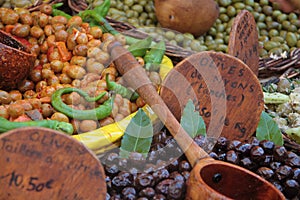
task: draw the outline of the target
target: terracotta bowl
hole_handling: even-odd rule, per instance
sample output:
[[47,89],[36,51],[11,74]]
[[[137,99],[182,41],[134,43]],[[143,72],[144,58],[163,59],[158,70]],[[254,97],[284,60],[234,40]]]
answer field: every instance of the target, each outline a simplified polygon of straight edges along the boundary
[[0,30],[0,89],[4,90],[8,90],[16,88],[18,83],[25,79],[29,75],[30,71],[34,64],[36,57],[35,55],[31,53],[30,49],[14,38],[5,32]]

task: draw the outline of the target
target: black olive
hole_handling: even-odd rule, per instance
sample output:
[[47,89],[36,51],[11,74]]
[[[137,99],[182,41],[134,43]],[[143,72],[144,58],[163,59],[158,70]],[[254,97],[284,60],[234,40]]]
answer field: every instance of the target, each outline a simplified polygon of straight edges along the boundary
[[276,161],[270,163],[270,168],[273,170],[277,170],[282,164],[279,162],[274,162]]
[[119,157],[118,153],[117,153],[111,152],[113,153],[109,153],[104,161],[106,164],[110,165],[118,163],[118,159]]
[[108,193],[106,193],[106,200],[110,200],[111,198],[110,194]]
[[152,145],[151,146],[151,151],[159,151],[157,150],[162,149],[166,146],[164,144],[160,143],[156,143]]
[[185,179],[184,178],[179,172],[175,171],[171,173],[169,177],[169,178],[179,181],[184,181]]
[[258,168],[258,169],[256,173],[265,179],[268,180],[272,178],[274,174],[274,171],[272,169],[265,167],[262,167]]
[[259,146],[255,146],[251,148],[250,154],[251,160],[256,161],[254,162],[259,162],[263,160],[264,160],[264,149],[261,147]]
[[252,145],[253,146],[258,146],[260,142],[256,137],[251,137],[248,141],[248,143]]
[[190,172],[188,171],[184,171],[180,173],[182,174],[182,175],[185,179],[185,181],[187,181],[190,175]]
[[169,178],[169,174],[170,175],[168,170],[164,168],[158,170],[154,172],[153,172],[152,176],[153,176],[156,183],[160,182],[162,179],[166,179]]
[[144,168],[146,161],[146,160],[143,155],[143,154],[136,152],[131,152],[129,155],[127,166],[130,168],[135,168],[139,169]]
[[206,143],[206,137],[202,135],[199,135],[195,137],[194,140],[197,145],[201,147],[204,147]]
[[138,175],[137,176],[135,180],[135,185],[138,190],[140,190],[146,187],[150,187],[154,186],[155,183],[154,180],[153,176],[150,174],[142,173]]
[[295,197],[299,194],[300,187],[297,181],[293,180],[294,179],[289,179],[284,182],[284,188],[283,192],[285,196],[286,197],[291,199]]
[[106,176],[105,179],[106,185],[108,190],[111,190],[112,188],[111,178],[108,176]]
[[269,166],[272,161],[273,163],[273,155],[265,155],[264,158],[260,163],[261,166]]
[[110,200],[122,200],[121,195],[119,194],[114,194],[113,196],[112,194]]
[[167,196],[168,195],[169,187],[174,181],[173,179],[165,179],[163,180],[156,185],[155,190],[157,193],[162,194]]
[[128,168],[128,160],[124,158],[120,158],[118,162],[118,163],[120,170],[124,170]]
[[259,145],[263,148],[267,155],[268,154],[272,154],[273,152],[273,150],[275,146],[274,142],[267,140],[264,140],[260,141]]
[[290,151],[290,152],[287,153],[287,159],[285,161],[286,164],[292,167],[300,167],[300,157],[295,153]]
[[246,157],[240,160],[240,165],[245,168],[252,171],[256,169],[257,168],[257,164],[250,159],[249,157]]
[[179,200],[177,199],[182,199],[183,195],[185,192],[185,183],[184,181],[176,180],[172,182],[171,183],[169,186],[167,198],[170,199]]
[[155,190],[151,187],[147,187],[143,189],[139,192],[139,196],[146,197],[150,199],[152,199],[153,198],[155,194]]
[[287,151],[284,146],[276,146],[274,149],[274,154],[273,152],[274,156],[274,159],[275,161],[284,162],[287,157]]
[[279,191],[283,192],[283,187],[280,183],[279,181],[271,181],[271,182]]
[[222,150],[226,150],[228,141],[227,138],[220,136],[222,137],[219,137],[215,145],[215,148]]
[[133,177],[130,173],[126,172],[120,172],[119,174],[112,179],[112,187],[115,189],[120,191],[121,190],[125,187],[131,186],[133,183]]
[[289,178],[289,177],[292,173],[292,168],[286,165],[282,165],[284,166],[280,166],[276,171],[275,174],[278,180],[280,181],[284,179]]
[[168,164],[167,169],[170,171],[168,172],[173,172],[178,170],[179,164],[179,160],[177,159],[171,158],[170,161],[172,161]]
[[293,168],[293,179],[299,182],[297,183],[300,183],[300,169],[299,168],[295,168],[294,170]]
[[150,200],[146,197],[140,197],[136,200]]
[[168,199],[164,196],[166,195],[160,194],[156,194],[153,198],[153,200],[165,200]]
[[218,155],[214,152],[213,151],[209,153],[209,156],[214,159],[217,160],[218,160]]
[[153,144],[157,143],[161,143],[164,144],[167,137],[167,135],[166,130],[164,130],[160,131],[157,135],[156,133],[153,137],[153,141],[152,142]]
[[158,152],[156,151],[150,151],[147,158],[148,162],[155,163],[156,163],[159,156]]
[[227,151],[232,150],[236,150],[236,147],[241,144],[241,141],[237,140],[233,140],[229,142],[227,146]]
[[123,197],[123,199],[128,200],[132,200],[136,199],[136,191],[134,187],[125,187],[122,191],[122,193],[121,193]]
[[237,153],[233,150],[229,150],[226,154],[226,161],[234,164],[238,164],[239,163],[239,159],[238,154],[235,154]]
[[252,147],[252,145],[248,143],[243,143],[239,144],[236,148],[236,150],[242,157],[246,157],[249,156],[250,151]]
[[108,165],[105,166],[105,173],[109,176],[111,177],[116,175],[120,172],[119,171],[118,165],[114,164],[110,166]]
[[180,162],[179,165],[179,172],[186,171],[190,171],[192,167],[191,166],[189,162],[185,160],[184,160]]
[[226,161],[226,153],[222,153],[218,154],[218,160],[222,161]]

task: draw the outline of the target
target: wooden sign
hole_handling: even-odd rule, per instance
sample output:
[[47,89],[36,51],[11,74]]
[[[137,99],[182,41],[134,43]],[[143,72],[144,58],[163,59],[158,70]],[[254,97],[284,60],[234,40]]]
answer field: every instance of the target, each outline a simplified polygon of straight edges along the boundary
[[200,52],[189,57],[180,62],[168,74],[162,84],[160,95],[177,119],[180,120],[183,109],[189,99],[193,100],[196,109],[203,118],[206,124],[208,136],[217,138],[221,135],[231,139],[235,139],[244,140],[254,133],[259,121],[262,110],[264,106],[263,99],[263,93],[259,81],[252,71],[240,60],[232,56],[226,54],[214,52]]
[[228,53],[240,59],[253,71],[256,76],[258,76],[259,62],[259,58],[258,33],[256,24],[255,20],[253,16],[250,12],[246,10],[242,10],[236,17],[233,24],[231,29],[228,47]]
[[0,199],[9,199],[20,200],[29,199],[33,200],[50,199],[73,200],[100,199],[105,199],[106,193],[106,187],[104,170],[99,160],[82,144],[70,137],[59,132],[44,128],[27,128],[16,129],[0,135]]

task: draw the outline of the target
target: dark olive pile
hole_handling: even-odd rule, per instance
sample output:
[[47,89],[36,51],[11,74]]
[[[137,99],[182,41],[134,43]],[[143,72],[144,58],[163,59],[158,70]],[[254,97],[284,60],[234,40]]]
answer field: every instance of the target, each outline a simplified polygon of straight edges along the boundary
[[220,137],[217,142],[213,150],[210,154],[210,156],[216,159],[232,163],[243,167],[249,170],[254,172],[270,182],[278,188],[284,194],[286,198],[291,199],[296,197],[300,198],[300,184],[300,158],[297,154],[292,151],[288,150],[283,146],[276,146],[273,142],[266,140],[259,141],[257,138],[253,137],[247,141],[243,142],[236,140],[230,141],[223,137]]
[[[158,134],[155,135],[152,144],[151,149],[146,159],[142,158],[141,154],[134,153],[127,159],[123,159],[119,157],[118,150],[105,154],[101,159],[105,169],[107,188],[107,199],[136,199],[140,200],[153,199],[184,199],[186,194],[186,180],[188,179],[192,166],[191,166],[175,141],[165,129]],[[253,137],[247,141],[243,142],[236,140],[230,141],[223,137],[220,137],[209,155],[215,159],[235,164],[243,167],[261,176],[276,186],[284,194],[287,199],[300,198],[300,156],[282,146],[276,146],[273,142],[265,140],[260,141]],[[203,147],[206,139],[200,135],[193,140],[200,146]]]

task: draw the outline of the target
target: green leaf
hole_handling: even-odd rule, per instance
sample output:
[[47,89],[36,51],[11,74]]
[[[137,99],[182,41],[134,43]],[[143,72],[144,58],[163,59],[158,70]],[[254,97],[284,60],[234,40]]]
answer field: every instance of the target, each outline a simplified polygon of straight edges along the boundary
[[203,119],[200,115],[198,111],[195,111],[195,107],[192,101],[193,100],[189,100],[186,105],[183,111],[183,112],[180,123],[184,130],[193,138],[199,135],[206,135],[206,126]]
[[132,118],[126,129],[123,137],[121,141],[120,152],[120,157],[124,158],[128,158],[131,152],[137,152],[142,154],[146,158],[151,146],[153,134],[153,127],[150,119],[145,112],[141,109],[139,109],[135,116]]
[[272,141],[277,145],[283,146],[283,139],[281,131],[278,126],[276,122],[272,119],[272,117],[267,114],[264,110],[261,115],[260,120],[258,126],[256,130],[256,137],[260,140],[268,140]]

